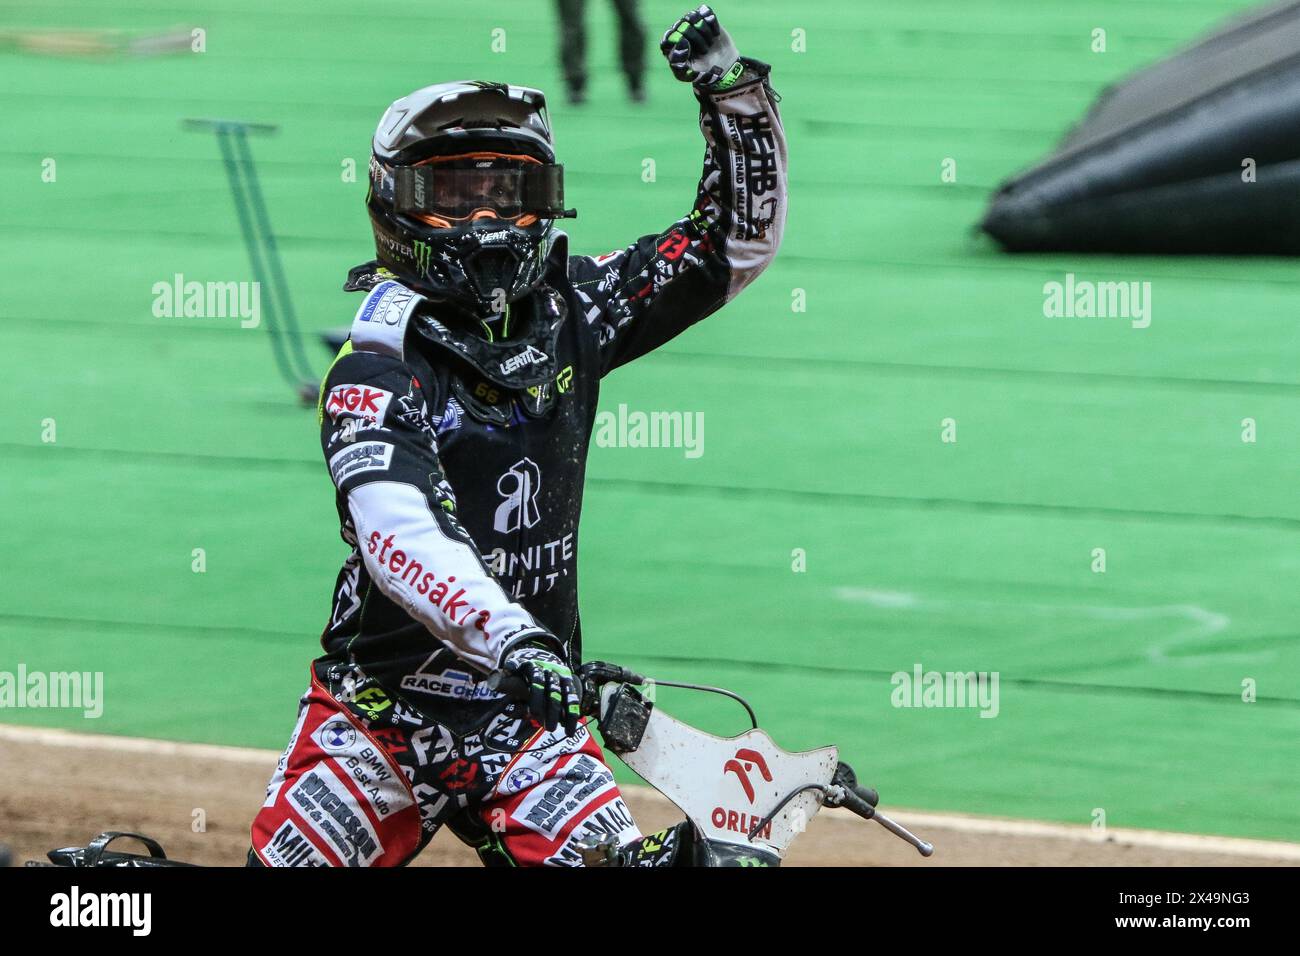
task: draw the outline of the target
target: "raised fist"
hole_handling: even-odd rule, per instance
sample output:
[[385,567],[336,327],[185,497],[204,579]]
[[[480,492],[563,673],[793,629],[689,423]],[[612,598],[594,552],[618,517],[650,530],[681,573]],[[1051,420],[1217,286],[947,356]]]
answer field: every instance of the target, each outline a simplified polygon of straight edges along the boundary
[[707,89],[725,89],[735,83],[745,69],[734,44],[726,30],[719,25],[716,15],[708,5],[702,5],[682,16],[664,35],[660,47],[677,79]]

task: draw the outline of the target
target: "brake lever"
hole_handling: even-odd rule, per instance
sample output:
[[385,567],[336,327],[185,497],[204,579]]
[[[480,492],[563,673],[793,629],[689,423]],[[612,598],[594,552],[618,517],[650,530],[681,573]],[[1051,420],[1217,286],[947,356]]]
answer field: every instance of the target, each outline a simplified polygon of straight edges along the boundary
[[640,686],[647,682],[647,678],[626,668],[603,661],[592,661],[580,665],[579,672],[584,681],[591,681],[595,687],[611,682],[626,683]]
[[838,784],[833,784],[826,789],[825,805],[832,808],[842,807],[868,820],[874,820],[891,833],[913,846],[924,857],[930,857],[934,851],[933,845],[921,839],[880,811],[857,793]]
[[854,770],[847,764],[841,761],[837,765],[832,781],[826,792],[825,805],[833,807],[843,807],[868,820],[875,820],[891,833],[915,847],[922,856],[930,857],[935,849],[929,842],[922,840],[878,810],[877,805],[879,798],[876,790],[859,785]]

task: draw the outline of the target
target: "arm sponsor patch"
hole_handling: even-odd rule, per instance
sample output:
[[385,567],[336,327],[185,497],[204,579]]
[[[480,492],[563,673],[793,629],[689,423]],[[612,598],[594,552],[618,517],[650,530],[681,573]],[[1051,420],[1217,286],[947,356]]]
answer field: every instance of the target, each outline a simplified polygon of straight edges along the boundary
[[348,417],[361,419],[373,426],[382,423],[393,396],[392,392],[366,385],[350,384],[341,384],[330,389],[324,403],[324,409],[331,421],[337,423],[340,417]]
[[424,297],[395,281],[385,281],[376,286],[366,297],[355,316],[351,331],[351,339],[355,349],[377,352],[390,355],[400,360],[404,358],[404,342],[409,319]]
[[361,441],[343,448],[330,457],[328,465],[333,480],[336,486],[341,486],[346,479],[354,475],[371,471],[387,471],[391,464],[394,447],[391,443],[373,441]]

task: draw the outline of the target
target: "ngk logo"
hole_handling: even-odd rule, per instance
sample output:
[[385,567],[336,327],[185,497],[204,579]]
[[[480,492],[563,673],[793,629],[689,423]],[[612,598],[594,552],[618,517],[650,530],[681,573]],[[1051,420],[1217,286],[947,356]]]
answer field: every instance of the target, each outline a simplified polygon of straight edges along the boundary
[[773,778],[764,758],[759,752],[748,748],[737,749],[736,755],[724,764],[723,773],[734,773],[740,782],[749,803],[753,803],[755,799],[755,791],[750,774],[757,770],[764,781],[771,782]]
[[331,389],[326,400],[325,407],[332,421],[336,421],[342,415],[364,419],[373,424],[381,423],[394,393],[385,390],[362,385],[344,384]]

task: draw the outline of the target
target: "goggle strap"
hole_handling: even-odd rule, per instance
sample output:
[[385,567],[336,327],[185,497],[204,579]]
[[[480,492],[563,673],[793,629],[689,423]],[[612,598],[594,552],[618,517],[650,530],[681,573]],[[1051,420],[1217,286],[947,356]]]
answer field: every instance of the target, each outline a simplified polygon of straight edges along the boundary
[[434,194],[432,188],[432,177],[424,175],[428,170],[409,167],[396,167],[391,170],[393,181],[393,204],[399,210],[419,213],[427,211],[429,202]]

